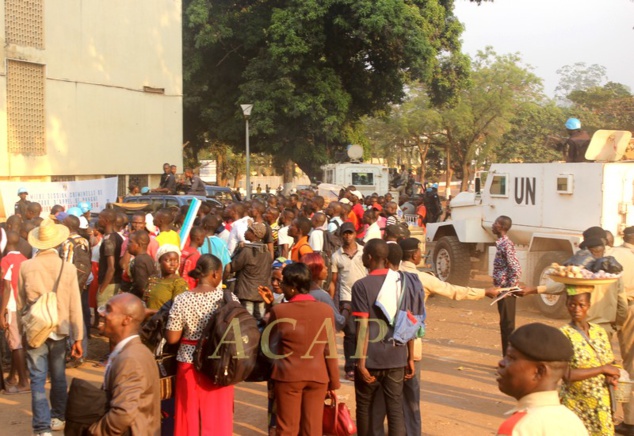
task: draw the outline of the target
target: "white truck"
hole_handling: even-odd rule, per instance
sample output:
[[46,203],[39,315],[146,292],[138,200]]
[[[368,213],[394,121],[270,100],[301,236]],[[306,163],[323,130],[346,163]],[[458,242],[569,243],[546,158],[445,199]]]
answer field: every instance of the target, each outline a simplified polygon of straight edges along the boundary
[[[553,262],[562,262],[578,250],[582,232],[593,225],[612,231],[616,238],[616,246],[620,243],[623,229],[634,224],[634,160],[622,160],[624,156],[629,159],[633,159],[629,132],[597,131],[585,157],[589,159],[601,158],[610,162],[562,163],[524,163],[492,164],[489,171],[476,174],[475,192],[461,192],[451,202],[451,221],[427,224],[426,242],[434,269],[439,279],[463,285],[469,281],[472,265],[481,270],[488,266],[490,274],[495,248],[491,226],[499,215],[509,216],[514,222],[508,236],[516,245],[519,260],[522,266],[522,283],[537,285],[545,280],[544,271]],[[559,296],[540,295],[536,300],[539,308],[546,315],[557,317],[563,314],[565,300]],[[606,148],[617,149],[614,138],[604,132],[621,133],[618,153],[605,152]]]
[[358,145],[352,145],[348,147],[347,153],[351,162],[330,164],[322,166],[324,172],[322,181],[326,184],[335,185],[345,187],[353,185],[365,196],[376,192],[382,196],[389,191],[389,167],[378,164],[364,163],[359,161],[363,155],[363,148]]

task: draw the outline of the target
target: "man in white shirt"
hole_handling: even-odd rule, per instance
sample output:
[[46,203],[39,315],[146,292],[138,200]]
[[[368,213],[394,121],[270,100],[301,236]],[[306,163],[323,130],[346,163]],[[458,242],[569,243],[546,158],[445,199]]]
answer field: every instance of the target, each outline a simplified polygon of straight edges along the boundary
[[281,257],[288,258],[290,257],[290,247],[293,245],[294,241],[292,237],[288,235],[289,227],[293,220],[294,220],[295,214],[292,210],[284,210],[280,216],[279,222],[280,224],[280,228],[278,232],[278,240],[279,254]]
[[313,250],[313,251],[320,252],[323,250],[324,238],[324,231],[326,231],[326,215],[321,212],[316,212],[311,219],[311,221],[313,228],[309,235],[309,244]]
[[334,201],[329,203],[325,211],[326,214],[329,219],[327,229],[330,233],[334,233],[338,231],[344,221],[341,217],[342,213],[342,204],[336,201]]
[[229,238],[228,248],[231,254],[233,254],[239,242],[246,242],[244,234],[248,228],[248,222],[251,218],[247,214],[245,206],[241,203],[236,203],[231,206],[231,210],[233,214],[233,220],[232,227]]
[[363,217],[363,223],[368,225],[365,235],[363,239],[364,243],[366,243],[372,239],[382,239],[381,229],[380,228],[377,219],[378,219],[377,212],[375,209],[372,208],[365,211]]

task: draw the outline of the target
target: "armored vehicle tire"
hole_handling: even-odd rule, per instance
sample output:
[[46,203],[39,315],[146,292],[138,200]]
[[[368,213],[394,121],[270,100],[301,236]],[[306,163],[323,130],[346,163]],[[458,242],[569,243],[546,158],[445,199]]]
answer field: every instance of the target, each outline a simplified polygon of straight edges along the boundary
[[[535,298],[535,303],[540,312],[550,318],[563,319],[570,317],[566,308],[566,295],[562,294],[538,294]],[[533,282],[536,286],[545,284],[546,280],[550,280],[546,275],[547,270],[553,262],[561,263],[567,259],[570,255],[562,252],[555,252],[551,253],[547,253],[538,260],[535,270]]]
[[467,245],[461,243],[456,236],[444,236],[438,240],[435,244],[433,255],[433,260],[434,270],[438,278],[443,281],[458,285],[467,286],[469,280],[471,267],[469,250]]

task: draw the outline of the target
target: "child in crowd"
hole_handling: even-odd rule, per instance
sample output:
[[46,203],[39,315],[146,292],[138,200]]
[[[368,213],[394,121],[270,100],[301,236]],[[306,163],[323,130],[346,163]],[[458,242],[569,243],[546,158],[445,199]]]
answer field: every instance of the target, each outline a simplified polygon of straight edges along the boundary
[[195,267],[197,262],[201,255],[198,249],[202,246],[205,241],[206,233],[204,227],[193,227],[190,232],[189,241],[189,246],[185,247],[181,253],[180,272],[181,277],[187,281],[189,289],[194,289],[197,285],[197,280],[189,276],[189,274]]
[[2,301],[0,308],[0,328],[4,329],[11,354],[11,368],[7,379],[4,393],[7,395],[25,393],[30,391],[26,365],[26,357],[18,327],[17,311],[17,295],[19,271],[21,263],[28,259],[17,250],[20,236],[17,232],[8,231],[7,236],[6,253],[0,262],[3,285]]

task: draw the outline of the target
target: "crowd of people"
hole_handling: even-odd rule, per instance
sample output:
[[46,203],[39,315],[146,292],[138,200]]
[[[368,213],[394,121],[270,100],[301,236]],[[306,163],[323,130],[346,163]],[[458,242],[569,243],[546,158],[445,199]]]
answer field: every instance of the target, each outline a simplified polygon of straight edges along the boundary
[[[270,435],[321,435],[324,398],[340,386],[336,346],[331,340],[335,332],[343,332],[344,378],[354,383],[358,435],[383,435],[386,417],[389,435],[421,435],[420,382],[422,355],[421,331],[399,343],[405,329],[396,321],[400,311],[420,324],[425,320],[425,300],[433,294],[458,301],[500,297],[501,288],[522,286],[517,295],[564,292],[561,286],[526,287],[518,283],[521,273],[512,242],[506,235],[512,225],[510,217],[500,216],[491,229],[497,238],[492,287],[485,289],[452,285],[418,269],[422,259],[421,241],[411,235],[405,216],[414,216],[418,225],[442,219],[442,207],[429,216],[424,196],[402,196],[398,202],[389,194],[364,196],[352,185],[330,202],[310,191],[288,195],[275,194],[227,204],[222,210],[203,203],[188,235],[180,233],[188,207],[160,209],[153,213],[107,208],[92,218],[90,204],[83,202],[72,208],[54,207],[49,217],[41,218],[41,206],[28,200],[27,189],[19,189],[20,199],[1,231],[3,292],[1,324],[11,351],[11,370],[6,381],[5,394],[32,392],[33,432],[43,436],[64,428],[67,393],[65,367],[85,364],[92,325],[110,340],[110,352],[100,359],[106,369],[103,386],[109,405],[107,412],[87,430],[89,434],[188,434],[230,435],[233,430],[233,386],[219,386],[194,369],[194,351],[204,329],[225,298],[225,290],[254,317],[268,342],[264,346],[274,358],[266,378],[269,394],[268,423]],[[534,411],[544,404],[573,412],[566,415],[567,426],[598,435],[614,433],[608,386],[617,382],[619,374],[609,340],[617,330],[625,368],[634,374],[632,341],[634,318],[627,293],[634,293],[634,228],[625,229],[624,246],[607,249],[624,267],[624,274],[615,284],[598,289],[568,286],[568,306],[572,322],[559,330],[536,324],[515,329],[515,298],[498,300],[503,357],[498,366],[500,391],[519,399],[515,420],[503,424],[498,434],[518,434],[521,427],[546,429],[559,413],[541,414]],[[138,337],[141,326],[162,311],[166,313],[164,341],[177,347],[174,392],[166,395],[156,363],[157,355]],[[25,344],[22,335],[31,327],[20,324],[20,311],[51,291],[56,292],[58,323],[37,347]],[[593,227],[584,233],[582,248],[598,259],[606,255],[607,233]],[[627,406],[621,434],[634,434],[634,409]],[[167,163],[162,186],[175,176]],[[50,404],[43,387],[49,374],[51,382]]]

